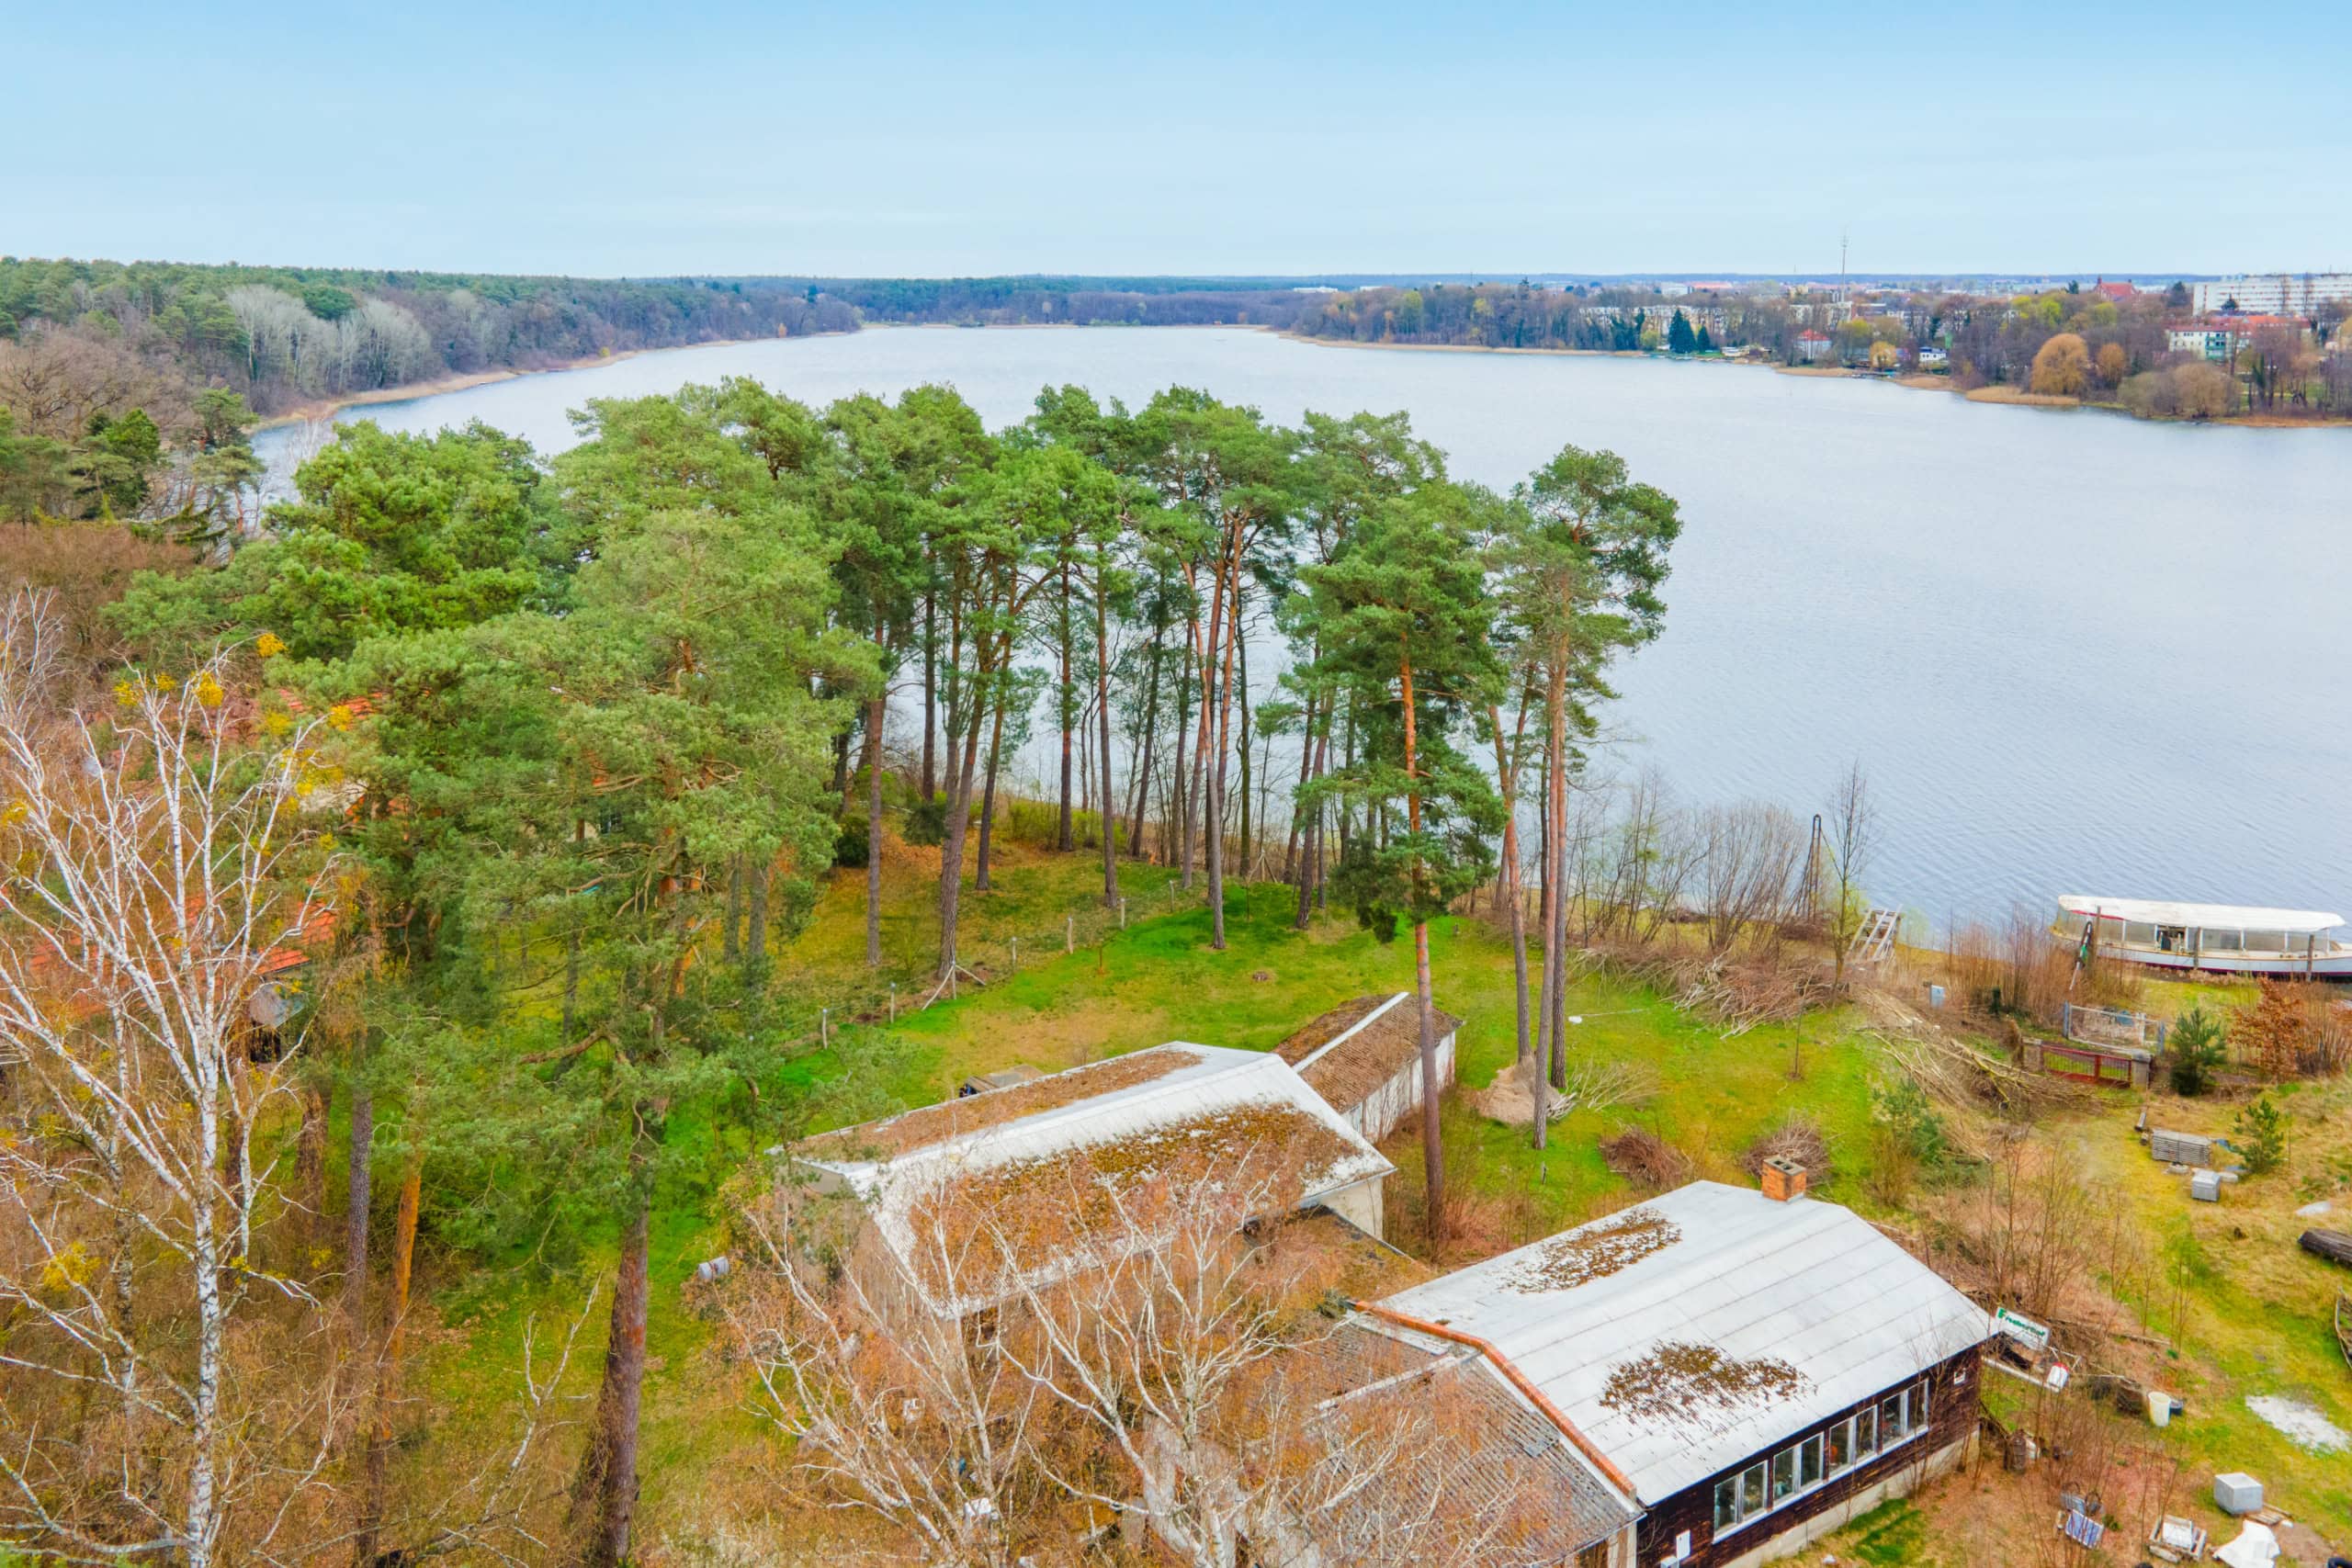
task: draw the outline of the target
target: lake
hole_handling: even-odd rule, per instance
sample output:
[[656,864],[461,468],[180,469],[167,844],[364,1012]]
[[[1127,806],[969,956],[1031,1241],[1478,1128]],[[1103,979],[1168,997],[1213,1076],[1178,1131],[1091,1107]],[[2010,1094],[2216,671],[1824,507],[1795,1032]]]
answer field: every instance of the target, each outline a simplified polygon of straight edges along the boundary
[[[1809,814],[1852,759],[1866,767],[1883,828],[1867,889],[1942,925],[2076,892],[2331,908],[2352,905],[2352,719],[2335,688],[2352,582],[2343,535],[2352,520],[2352,433],[2156,425],[2105,414],[1973,404],[1942,392],[1669,360],[1321,347],[1243,329],[872,329],[854,335],[684,349],[346,412],[412,432],[481,420],[553,452],[574,440],[566,412],[593,398],[639,395],[741,374],[814,405],[860,390],[889,395],[928,380],[953,383],[993,425],[1023,418],[1041,386],[1077,383],[1136,404],[1168,384],[1192,385],[1289,422],[1305,411],[1405,410],[1464,477],[1506,487],[1566,443],[1611,449],[1682,503],[1665,637],[1622,669],[1607,766],[1659,769],[1683,801],[1767,799]],[[300,436],[281,428],[259,443],[281,462]]]

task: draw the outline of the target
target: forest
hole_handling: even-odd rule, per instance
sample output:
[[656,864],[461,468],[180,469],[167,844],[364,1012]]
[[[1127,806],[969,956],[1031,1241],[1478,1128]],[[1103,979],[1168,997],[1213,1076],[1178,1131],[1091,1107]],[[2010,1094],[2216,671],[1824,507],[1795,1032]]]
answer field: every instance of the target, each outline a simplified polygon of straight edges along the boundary
[[[989,881],[1007,742],[1041,710],[1061,747],[1050,841],[1096,854],[1098,907],[1125,919],[1122,870],[1148,857],[1206,905],[1205,950],[1225,949],[1235,845],[1283,843],[1297,926],[1334,906],[1382,942],[1410,938],[1427,1021],[1432,920],[1499,871],[1518,894],[1517,799],[1538,796],[1563,847],[1566,792],[1614,656],[1657,635],[1677,507],[1608,455],[1568,447],[1507,495],[1458,481],[1399,416],[1310,417],[1295,428],[1181,388],[1132,411],[1063,387],[1001,433],[943,387],[810,409],[742,380],[589,406],[584,444],[549,461],[481,426],[420,438],[347,425],[253,532],[199,549],[98,521],[16,531],[45,547],[13,570],[0,671],[0,1037],[24,1066],[9,1077],[11,1193],[0,1288],[23,1316],[0,1380],[0,1517],[13,1540],[107,1556],[167,1545],[187,1563],[475,1550],[599,1565],[630,1559],[653,1231],[717,1201],[729,1159],[828,1120],[876,1090],[839,1054],[810,1053],[806,1011],[773,966],[841,865],[866,872],[865,963],[881,965],[881,868],[908,843],[938,845],[933,975],[960,972],[959,912]],[[397,1427],[413,1263],[421,1244],[460,1266],[556,1271],[614,1256],[585,1292],[607,1317],[599,1391],[548,1482],[548,1411],[526,1408],[495,1465],[453,1495],[402,1486]],[[1565,1082],[1565,880],[1547,859],[1539,933],[1518,928],[1521,1055]],[[1303,761],[1292,796],[1251,819],[1251,742],[1284,735]],[[1278,701],[1250,682],[1248,628],[1272,624],[1292,651]],[[1432,1114],[1426,1174],[1435,1227],[1445,1166]],[[921,737],[885,750],[894,694]],[[1529,946],[1553,981],[1528,998]]]
[[485,370],[536,368],[607,354],[728,339],[852,330],[855,316],[848,303],[813,294],[682,280],[596,280],[352,269],[0,258],[0,342],[60,332],[113,348],[191,388],[223,386],[266,416],[310,401]]

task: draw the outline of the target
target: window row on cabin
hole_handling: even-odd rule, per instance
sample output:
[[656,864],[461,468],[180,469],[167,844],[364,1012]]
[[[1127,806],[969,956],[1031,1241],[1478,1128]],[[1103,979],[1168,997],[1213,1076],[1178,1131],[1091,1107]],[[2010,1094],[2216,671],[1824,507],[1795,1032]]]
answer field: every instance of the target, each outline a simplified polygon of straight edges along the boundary
[[1716,1483],[1712,1514],[1716,1539],[1802,1498],[1849,1470],[1918,1435],[1928,1423],[1928,1382],[1925,1381],[1897,1392],[1784,1450]]
[[[2276,930],[2224,930],[2203,927],[2193,933],[2187,928],[2158,925],[2151,922],[2123,921],[2120,940],[2124,945],[2169,952],[2187,952],[2194,949],[2207,953],[2301,953],[2314,942],[2306,935]],[[2110,931],[2102,931],[2101,942],[2110,943],[2117,940]]]

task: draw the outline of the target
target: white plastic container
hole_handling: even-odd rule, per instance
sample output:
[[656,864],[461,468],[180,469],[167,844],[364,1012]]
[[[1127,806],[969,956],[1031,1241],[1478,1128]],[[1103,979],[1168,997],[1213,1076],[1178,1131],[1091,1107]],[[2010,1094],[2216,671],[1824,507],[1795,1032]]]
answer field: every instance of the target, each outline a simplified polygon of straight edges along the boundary
[[2151,1388],[2145,1394],[2148,1416],[2153,1426],[2162,1428],[2168,1426],[2172,1411],[2172,1400],[2169,1394]]

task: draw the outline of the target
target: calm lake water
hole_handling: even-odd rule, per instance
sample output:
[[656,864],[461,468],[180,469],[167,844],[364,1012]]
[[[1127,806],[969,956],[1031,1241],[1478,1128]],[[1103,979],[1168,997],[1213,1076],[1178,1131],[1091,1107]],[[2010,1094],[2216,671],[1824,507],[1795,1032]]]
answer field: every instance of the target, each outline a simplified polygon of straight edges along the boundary
[[[2076,892],[2345,909],[2352,906],[2352,721],[2339,689],[2352,590],[2352,434],[2149,425],[2109,415],[1998,407],[1883,385],[1670,361],[1324,348],[1244,330],[900,330],[651,354],[582,371],[533,377],[346,413],[417,432],[480,419],[552,452],[574,440],[566,412],[593,398],[636,395],[742,374],[814,405],[859,390],[888,395],[929,380],[951,382],[994,424],[1021,419],[1042,385],[1077,383],[1136,404],[1168,384],[1192,385],[1289,422],[1305,411],[1406,410],[1461,476],[1506,486],[1566,443],[1612,449],[1683,504],[1665,637],[1622,670],[1611,766],[1660,768],[1680,798],[1700,803],[1759,797],[1810,813],[1851,759],[1867,768],[1883,827],[1869,892],[1942,924]],[[275,430],[263,444],[282,458],[298,436]]]

